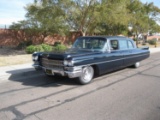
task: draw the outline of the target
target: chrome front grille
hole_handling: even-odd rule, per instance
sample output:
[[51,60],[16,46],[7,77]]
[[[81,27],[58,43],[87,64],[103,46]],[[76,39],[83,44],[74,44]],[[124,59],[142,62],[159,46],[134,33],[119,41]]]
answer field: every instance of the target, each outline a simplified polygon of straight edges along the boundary
[[45,58],[42,58],[41,61],[42,66],[46,68],[52,69],[61,70],[63,69],[63,61],[57,60],[53,60]]

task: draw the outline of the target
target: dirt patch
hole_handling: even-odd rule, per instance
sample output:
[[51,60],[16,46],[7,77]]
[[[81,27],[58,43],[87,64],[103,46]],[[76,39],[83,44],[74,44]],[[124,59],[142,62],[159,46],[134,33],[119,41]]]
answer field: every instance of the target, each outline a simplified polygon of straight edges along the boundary
[[14,65],[19,64],[31,63],[32,61],[31,55],[17,55],[13,56],[3,56],[5,57],[0,56],[0,66]]
[[25,55],[26,54],[25,50],[20,50],[13,48],[0,48],[0,57],[3,56],[10,56],[21,55]]
[[0,66],[14,65],[19,64],[31,63],[32,61],[32,55],[30,54],[26,54],[25,50],[19,50],[12,48],[0,48]]

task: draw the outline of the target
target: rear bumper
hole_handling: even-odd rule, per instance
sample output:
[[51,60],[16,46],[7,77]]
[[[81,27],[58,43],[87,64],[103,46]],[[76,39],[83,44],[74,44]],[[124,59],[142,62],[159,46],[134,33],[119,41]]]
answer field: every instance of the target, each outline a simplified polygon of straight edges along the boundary
[[[70,78],[73,78],[80,77],[82,73],[82,67],[64,67],[63,71],[62,69],[56,69],[44,67],[37,64],[36,64],[31,65],[35,68],[42,68],[46,74],[51,75],[58,74],[62,76],[66,76]],[[51,72],[52,73],[48,73],[45,71],[50,70]]]

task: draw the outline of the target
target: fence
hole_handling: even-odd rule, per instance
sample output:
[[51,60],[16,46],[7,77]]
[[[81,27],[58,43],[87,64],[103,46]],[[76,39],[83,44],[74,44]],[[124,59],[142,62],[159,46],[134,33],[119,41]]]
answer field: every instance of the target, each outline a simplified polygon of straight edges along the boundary
[[63,36],[56,34],[44,37],[44,36],[40,34],[36,34],[36,35],[34,34],[29,36],[22,30],[16,31],[18,30],[6,29],[0,29],[0,46],[11,47],[15,47],[19,45],[19,44],[24,42],[31,41],[33,45],[34,44],[38,44],[42,43],[53,44],[56,42],[60,42],[65,44],[69,43],[74,42],[74,41],[77,37],[81,36],[81,33],[79,32],[69,32],[71,33],[67,36]]

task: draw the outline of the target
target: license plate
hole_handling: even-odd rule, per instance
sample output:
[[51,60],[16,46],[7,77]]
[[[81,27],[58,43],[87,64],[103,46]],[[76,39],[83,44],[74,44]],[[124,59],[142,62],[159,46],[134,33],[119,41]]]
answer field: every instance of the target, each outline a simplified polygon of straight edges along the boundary
[[47,69],[46,69],[46,73],[50,75],[54,75],[55,74],[51,71],[53,70]]

